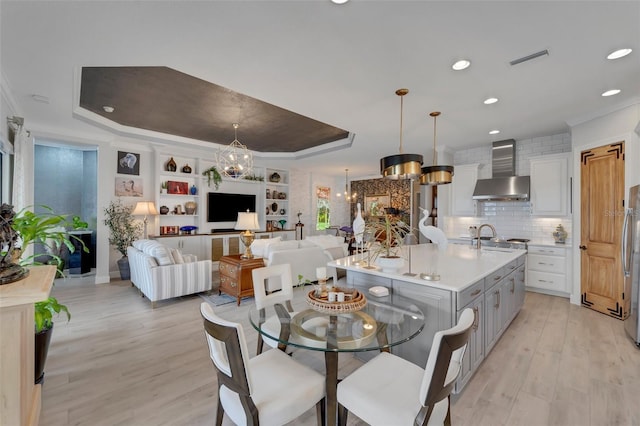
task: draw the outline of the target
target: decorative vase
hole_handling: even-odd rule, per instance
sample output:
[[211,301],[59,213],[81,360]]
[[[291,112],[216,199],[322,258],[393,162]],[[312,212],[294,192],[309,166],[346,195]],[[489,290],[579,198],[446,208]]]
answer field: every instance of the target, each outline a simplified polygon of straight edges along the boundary
[[382,268],[382,272],[392,273],[396,272],[404,266],[404,258],[397,256],[392,257],[378,256],[375,263]]
[[184,167],[183,165],[182,172],[185,173],[190,174],[192,171],[192,169],[187,163]]
[[189,215],[194,215],[197,207],[197,203],[193,201],[190,201],[186,202],[184,206],[185,206],[186,214]]
[[169,213],[169,209],[168,207],[163,205],[163,206],[160,207],[160,213],[161,215],[165,215]]
[[167,171],[174,172],[177,170],[177,165],[172,156],[166,164],[165,167]]
[[563,224],[559,224],[556,228],[554,232],[552,234],[556,243],[560,243],[561,244],[565,243],[568,234],[562,225]]
[[197,189],[195,185],[192,185],[190,189],[191,196],[192,195],[196,195],[197,193]]
[[124,256],[118,260],[117,264],[119,268],[120,276],[121,280],[129,280],[130,278],[130,267],[129,263],[128,258],[127,256]]
[[50,328],[42,330],[38,333],[35,333],[35,345],[34,368],[34,372],[35,384],[39,384],[43,382],[44,378],[44,369],[52,334],[53,324]]
[[266,199],[270,199],[271,197],[271,193],[270,189],[267,188],[266,191]]
[[361,208],[361,204],[357,202],[357,213],[352,226],[355,239],[358,244],[362,243],[363,239],[363,235],[365,228],[365,222],[362,216]]
[[276,172],[275,172],[271,174],[269,178],[270,182],[279,183],[281,178],[281,176]]

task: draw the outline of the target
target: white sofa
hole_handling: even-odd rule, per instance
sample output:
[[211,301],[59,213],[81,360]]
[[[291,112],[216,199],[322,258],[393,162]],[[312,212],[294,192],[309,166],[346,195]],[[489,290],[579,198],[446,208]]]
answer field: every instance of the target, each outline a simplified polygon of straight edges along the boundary
[[[333,277],[335,281],[339,278],[337,272],[333,269],[326,266],[332,260],[348,256],[348,246],[341,237],[325,235],[307,237],[303,240],[293,240],[283,241],[278,238],[255,240],[251,247],[254,256],[265,258],[265,266],[289,263],[291,267],[293,284],[299,283],[299,275],[304,280],[316,281],[316,268],[321,267],[327,267],[327,277]],[[270,281],[267,285],[269,291],[278,288],[278,284]]]
[[130,267],[131,281],[152,303],[152,308],[156,305],[155,301],[212,290],[211,260],[198,261],[196,255],[181,254],[179,250],[168,247],[155,240],[136,240],[127,250]]

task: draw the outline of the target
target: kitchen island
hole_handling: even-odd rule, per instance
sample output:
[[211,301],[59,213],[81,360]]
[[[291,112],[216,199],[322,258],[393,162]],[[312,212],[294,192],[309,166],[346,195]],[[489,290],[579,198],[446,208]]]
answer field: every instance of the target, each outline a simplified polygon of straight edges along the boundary
[[[460,391],[519,311],[524,301],[526,273],[526,250],[483,248],[479,250],[470,246],[450,245],[441,253],[433,243],[403,247],[404,267],[395,272],[383,272],[380,268],[367,264],[367,255],[355,255],[332,261],[327,266],[347,270],[346,280],[347,286],[362,289],[371,301],[393,302],[395,294],[413,300],[425,315],[426,323],[424,331],[416,338],[393,348],[392,352],[424,368],[434,335],[437,331],[449,328],[456,324],[459,316],[465,308],[473,308],[476,318],[472,334],[464,358],[462,371],[456,386],[456,392]],[[389,296],[375,297],[365,291],[374,286],[383,286],[389,290]],[[425,273],[437,273],[441,278],[437,281],[430,281],[420,277]]]

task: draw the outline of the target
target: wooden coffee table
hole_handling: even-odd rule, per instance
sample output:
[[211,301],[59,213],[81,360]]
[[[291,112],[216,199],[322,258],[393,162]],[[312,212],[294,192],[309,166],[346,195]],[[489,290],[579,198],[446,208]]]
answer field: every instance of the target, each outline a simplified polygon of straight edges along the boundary
[[256,268],[265,267],[264,262],[262,258],[256,257],[249,259],[242,259],[240,254],[234,255],[223,256],[220,260],[219,266],[220,276],[220,280],[219,293],[223,292],[233,297],[237,297],[237,305],[240,305],[242,297],[254,296],[252,277],[252,270]]

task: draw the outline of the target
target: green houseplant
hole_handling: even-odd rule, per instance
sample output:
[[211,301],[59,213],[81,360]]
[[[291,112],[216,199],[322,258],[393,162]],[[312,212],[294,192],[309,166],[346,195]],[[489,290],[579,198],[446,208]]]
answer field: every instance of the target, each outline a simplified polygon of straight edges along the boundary
[[220,184],[222,180],[222,176],[221,175],[215,166],[211,166],[211,167],[203,171],[203,175],[207,177],[207,182],[208,186],[211,186],[212,181],[214,185],[216,190],[218,189]]
[[404,242],[404,238],[411,230],[409,226],[401,220],[386,213],[383,216],[371,218],[365,226],[364,239],[371,243],[369,250],[374,257],[377,264],[386,272],[392,272],[400,268],[404,265],[404,258],[399,253]]
[[104,211],[105,218],[103,223],[109,228],[110,234],[109,239],[109,243],[115,247],[122,256],[117,262],[120,272],[121,279],[126,280],[130,279],[130,275],[129,264],[127,254],[127,249],[135,240],[139,239],[142,232],[142,224],[135,221],[132,215],[133,206],[124,205],[120,199],[115,201],[111,201]]
[[34,365],[35,371],[34,375],[36,384],[42,383],[44,376],[44,368],[52,334],[53,326],[53,313],[58,315],[63,311],[66,315],[69,321],[71,316],[66,306],[61,304],[53,297],[49,297],[48,299],[35,303],[35,312],[34,316],[35,330],[35,361]]

